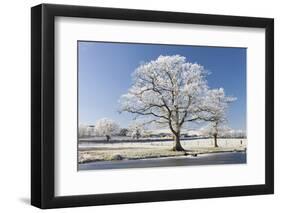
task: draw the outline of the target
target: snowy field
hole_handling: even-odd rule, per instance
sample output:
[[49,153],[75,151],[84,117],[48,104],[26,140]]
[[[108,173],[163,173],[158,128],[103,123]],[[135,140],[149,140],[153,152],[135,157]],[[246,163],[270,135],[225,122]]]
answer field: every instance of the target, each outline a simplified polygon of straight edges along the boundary
[[181,140],[182,145],[186,151],[184,152],[178,152],[170,151],[173,145],[173,141],[169,141],[137,142],[115,142],[113,143],[105,141],[101,143],[93,142],[80,142],[78,146],[79,156],[79,163],[91,162],[100,161],[123,160],[125,159],[130,160],[165,157],[173,157],[191,155],[196,155],[208,153],[228,152],[241,151],[245,151],[247,146],[247,139],[232,139],[228,138],[218,139],[218,148],[214,147],[214,142],[212,138],[206,139]]
[[[122,140],[121,139],[119,143],[113,142],[113,143],[105,141],[103,142],[83,142],[83,140],[79,142],[79,150],[101,147],[111,148],[124,147],[141,147],[145,148],[156,147],[162,146],[160,147],[171,147],[173,143],[173,141],[172,140],[168,140],[147,142],[122,142]],[[185,148],[208,147],[213,147],[214,145],[214,140],[210,138],[206,139],[183,139],[182,138],[181,143]],[[228,138],[224,138],[222,139],[218,139],[218,146],[223,147],[239,147],[240,145],[247,146],[247,139],[238,139]]]

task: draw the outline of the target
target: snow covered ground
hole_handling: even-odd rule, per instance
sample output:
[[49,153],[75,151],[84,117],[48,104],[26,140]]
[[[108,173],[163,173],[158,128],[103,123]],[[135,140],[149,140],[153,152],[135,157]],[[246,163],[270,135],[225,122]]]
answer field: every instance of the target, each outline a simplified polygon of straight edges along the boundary
[[79,143],[78,150],[79,148],[79,163],[89,162],[96,161],[104,161],[129,159],[144,159],[148,158],[171,157],[208,153],[228,152],[239,151],[244,151],[247,146],[247,139],[218,139],[218,143],[219,147],[215,149],[213,139],[204,139],[184,140],[180,141],[186,152],[175,152],[171,150],[173,143],[172,141],[148,142],[145,143],[141,142],[125,142],[115,143],[105,142],[101,143],[91,142],[85,142]]

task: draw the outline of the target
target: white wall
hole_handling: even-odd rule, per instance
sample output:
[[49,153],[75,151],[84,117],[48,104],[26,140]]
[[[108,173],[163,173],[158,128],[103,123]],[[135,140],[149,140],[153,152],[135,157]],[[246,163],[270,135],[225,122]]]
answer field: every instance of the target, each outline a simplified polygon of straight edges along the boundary
[[[0,52],[1,56],[0,65],[0,71],[1,75],[0,80],[1,101],[0,108],[1,141],[0,156],[1,168],[0,183],[0,208],[1,212],[12,212],[16,211],[25,212],[39,212],[39,210],[29,205],[30,187],[30,7],[40,3],[42,1],[32,0],[27,1],[15,0],[1,2],[0,18],[1,26],[0,36],[1,38]],[[281,207],[280,201],[281,197],[281,170],[280,166],[281,158],[280,132],[279,128],[281,127],[280,110],[275,110],[275,127],[276,131],[275,142],[275,154],[276,170],[275,195],[258,196],[181,201],[140,204],[120,205],[97,207],[92,207],[52,210],[50,212],[90,212],[94,211],[103,212],[150,212],[154,211],[169,212],[173,211],[184,212],[226,212],[230,213],[235,212],[252,212],[259,211],[274,212]],[[232,0],[234,1],[216,0],[209,1],[197,0],[150,1],[110,0],[105,1],[83,0],[78,1],[70,0],[56,0],[51,1],[45,0],[44,3],[76,4],[98,6],[178,11],[188,12],[218,14],[252,16],[271,17],[275,18],[275,70],[277,71],[281,68],[279,59],[281,48],[280,42],[281,34],[281,19],[280,6],[277,1],[270,0],[258,1]],[[281,73],[276,71],[275,82],[276,82],[275,95],[275,109],[281,109],[281,104],[280,94],[281,88]]]

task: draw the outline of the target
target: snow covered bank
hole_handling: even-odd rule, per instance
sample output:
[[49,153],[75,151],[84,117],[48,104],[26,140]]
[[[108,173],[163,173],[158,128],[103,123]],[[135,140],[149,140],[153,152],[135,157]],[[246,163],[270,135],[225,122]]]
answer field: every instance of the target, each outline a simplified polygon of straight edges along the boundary
[[246,139],[219,139],[218,142],[219,147],[215,148],[212,139],[197,139],[195,140],[191,140],[181,141],[182,145],[186,151],[184,153],[183,151],[179,152],[171,151],[172,143],[171,141],[162,142],[140,143],[142,142],[132,143],[112,143],[114,144],[106,143],[83,143],[79,145],[79,163],[100,161],[125,160],[123,159],[131,160],[153,158],[158,158],[169,157],[198,155],[206,153],[230,152],[239,151],[246,151],[247,141]]

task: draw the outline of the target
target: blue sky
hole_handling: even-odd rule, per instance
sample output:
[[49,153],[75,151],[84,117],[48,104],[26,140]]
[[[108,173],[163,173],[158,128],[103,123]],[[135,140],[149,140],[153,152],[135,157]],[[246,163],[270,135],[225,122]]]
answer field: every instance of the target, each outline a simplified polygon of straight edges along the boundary
[[181,45],[134,44],[122,43],[114,43],[94,42],[78,41],[78,52],[79,104],[79,123],[93,124],[99,119],[105,117],[112,119],[118,122],[122,127],[126,127],[132,120],[133,116],[127,113],[118,114],[118,101],[121,95],[126,93],[132,83],[131,74],[142,62],[146,62],[157,59],[159,55],[173,55],[178,54],[186,57],[187,61],[192,62],[196,62],[204,66],[211,74],[207,76],[208,84],[210,88],[216,88],[223,87],[227,95],[238,97],[236,101],[230,105],[228,112],[228,124],[230,128],[246,130],[246,48],[231,48]]

